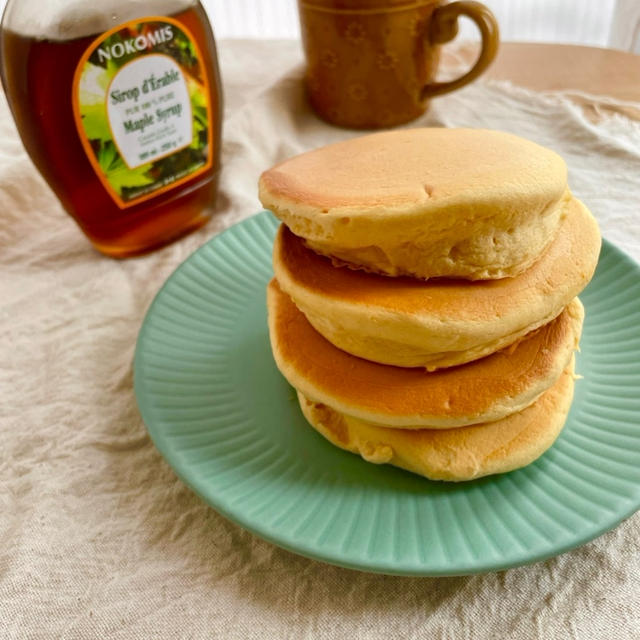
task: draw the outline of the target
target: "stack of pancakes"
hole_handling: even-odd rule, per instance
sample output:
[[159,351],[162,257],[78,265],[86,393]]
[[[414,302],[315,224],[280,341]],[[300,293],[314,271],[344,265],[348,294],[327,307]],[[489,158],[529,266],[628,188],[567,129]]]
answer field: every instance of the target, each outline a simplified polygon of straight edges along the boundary
[[533,461],[551,446],[563,427],[573,397],[574,359],[582,328],[583,308],[577,296],[593,276],[599,253],[600,235],[592,214],[569,193],[565,162],[554,152],[512,135],[496,131],[463,129],[414,129],[375,134],[327,146],[290,159],[265,172],[260,178],[260,200],[283,222],[275,240],[273,258],[275,277],[267,287],[271,345],[278,368],[297,392],[306,420],[330,441],[375,463],[390,463],[433,479],[459,481],[519,468]]

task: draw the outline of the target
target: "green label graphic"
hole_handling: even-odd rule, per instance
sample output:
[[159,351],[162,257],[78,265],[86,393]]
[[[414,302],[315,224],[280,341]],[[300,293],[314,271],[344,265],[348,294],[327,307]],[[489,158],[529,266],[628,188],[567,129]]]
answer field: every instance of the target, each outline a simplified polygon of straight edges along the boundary
[[184,26],[172,19],[151,17],[137,20],[121,25],[101,36],[87,49],[76,70],[73,92],[74,113],[79,134],[88,157],[102,183],[120,207],[127,207],[172,188],[211,167],[211,147],[208,96],[208,80],[202,59],[194,39]]

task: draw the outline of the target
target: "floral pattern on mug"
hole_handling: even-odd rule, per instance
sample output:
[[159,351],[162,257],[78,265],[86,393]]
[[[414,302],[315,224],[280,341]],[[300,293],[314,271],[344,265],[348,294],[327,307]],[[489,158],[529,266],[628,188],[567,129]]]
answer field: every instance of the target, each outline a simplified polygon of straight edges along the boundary
[[384,70],[388,70],[392,69],[397,66],[398,59],[398,55],[391,51],[387,51],[377,54],[376,59],[376,65],[379,69]]
[[[433,14],[448,4],[446,0],[298,0],[307,61],[307,87],[312,106],[321,118],[338,125],[357,128],[389,127],[415,119],[424,112],[429,102],[424,87],[434,80],[439,62],[439,46],[434,46],[429,37]],[[479,2],[459,3],[459,13],[470,18],[480,26],[486,11]],[[497,41],[497,27],[492,27],[490,41]],[[490,48],[485,47],[483,55],[490,57]]]
[[350,42],[357,45],[362,43],[364,41],[366,33],[364,26],[359,22],[352,22],[347,25],[344,33],[344,37]]
[[321,52],[320,57],[320,63],[321,65],[332,69],[336,67],[338,63],[338,58],[337,54],[333,51],[329,49],[326,49]]
[[348,86],[347,91],[347,95],[353,100],[357,102],[361,102],[365,100],[368,96],[368,92],[366,88],[363,84],[359,83],[355,83]]
[[409,32],[412,37],[416,37],[424,30],[425,24],[424,20],[417,16],[410,19],[407,25]]

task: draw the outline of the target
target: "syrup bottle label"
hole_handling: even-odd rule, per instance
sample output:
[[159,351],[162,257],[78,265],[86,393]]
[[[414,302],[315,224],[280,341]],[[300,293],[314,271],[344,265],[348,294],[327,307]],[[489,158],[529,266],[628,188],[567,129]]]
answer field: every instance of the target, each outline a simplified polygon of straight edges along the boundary
[[74,77],[72,101],[77,130],[88,158],[102,183],[120,208],[131,206],[175,187],[209,169],[212,163],[212,150],[208,79],[203,59],[194,38],[184,25],[168,17],[146,17],[122,24],[93,41],[79,62]]

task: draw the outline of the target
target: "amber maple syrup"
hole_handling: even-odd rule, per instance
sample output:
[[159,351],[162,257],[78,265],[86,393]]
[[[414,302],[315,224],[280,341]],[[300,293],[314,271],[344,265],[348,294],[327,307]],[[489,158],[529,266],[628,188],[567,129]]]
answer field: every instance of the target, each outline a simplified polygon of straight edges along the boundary
[[178,3],[185,8],[167,16],[146,12],[124,21],[114,13],[114,25],[78,38],[61,39],[66,24],[58,25],[55,38],[30,35],[12,30],[10,1],[3,20],[2,41],[2,76],[8,100],[27,152],[58,198],[98,250],[116,258],[148,252],[206,223],[214,211],[220,162],[221,92],[213,34],[201,3]]

